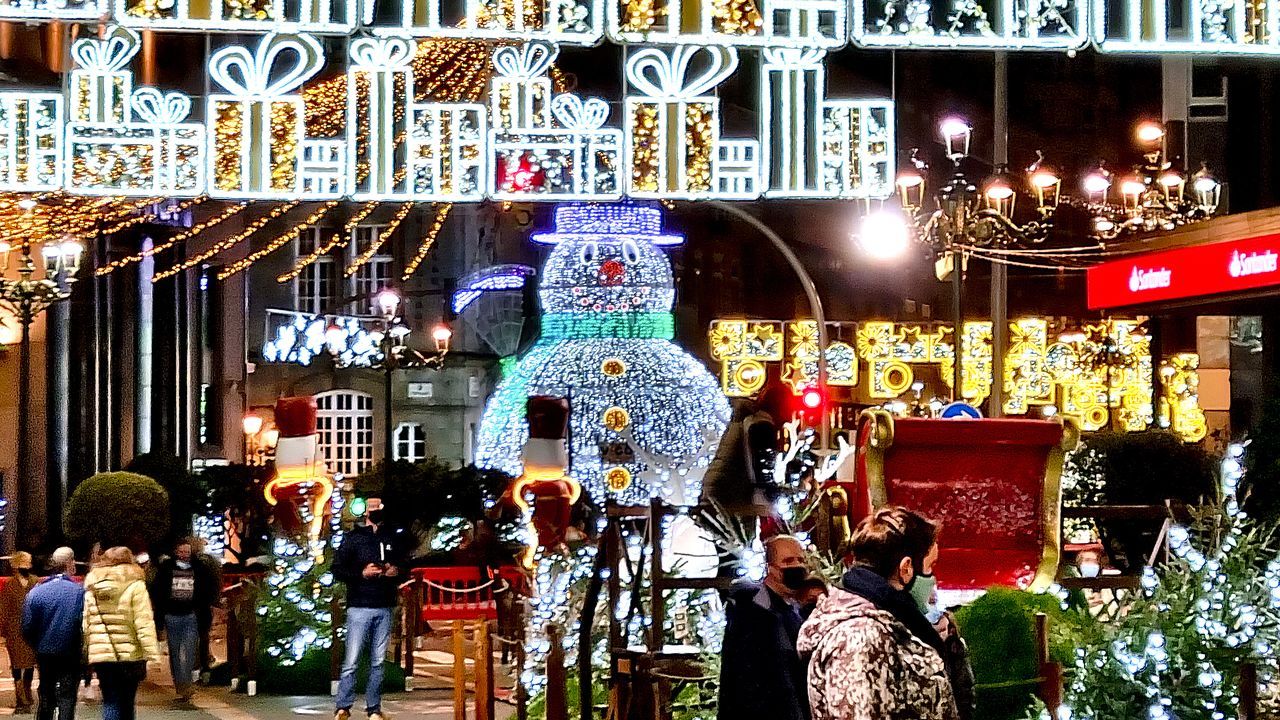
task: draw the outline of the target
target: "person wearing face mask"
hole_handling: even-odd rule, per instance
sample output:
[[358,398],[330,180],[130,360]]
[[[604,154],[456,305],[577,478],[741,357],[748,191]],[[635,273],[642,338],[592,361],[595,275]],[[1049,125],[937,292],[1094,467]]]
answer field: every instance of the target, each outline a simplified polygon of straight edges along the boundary
[[366,686],[366,710],[369,720],[385,720],[381,705],[381,688],[384,661],[388,648],[392,626],[393,610],[397,603],[398,589],[405,571],[404,562],[397,550],[396,535],[386,522],[386,510],[380,498],[366,498],[365,522],[346,533],[333,563],[334,576],[347,585],[346,644],[336,699],[335,720],[349,720],[355,701],[356,673],[361,656],[367,651],[369,655],[369,673]]
[[937,526],[910,510],[898,506],[878,509],[859,523],[850,542],[853,566],[805,622],[798,639],[798,651],[808,663],[808,692],[813,720],[958,720],[959,716],[944,656],[944,640],[926,616],[916,597],[932,595],[933,564],[938,555]]
[[975,680],[967,645],[961,636],[953,615],[939,607],[937,599],[937,582],[935,577],[931,574],[917,576],[916,582],[912,584],[910,592],[918,607],[941,637],[943,644],[942,655],[953,692],[960,720],[972,720],[976,709]]
[[4,639],[8,651],[15,689],[15,714],[31,714],[34,701],[32,685],[37,658],[34,651],[23,637],[21,630],[22,607],[29,592],[35,585],[38,578],[34,575],[32,556],[26,552],[19,551],[12,554],[9,559],[13,573],[0,593],[0,634]]
[[718,713],[719,720],[735,720],[757,717],[773,720],[809,720],[804,668],[796,649],[796,641],[802,622],[797,595],[803,588],[809,575],[806,554],[800,542],[795,537],[780,535],[765,542],[767,572],[762,584],[743,587],[732,593],[725,609],[727,623],[722,652]]
[[216,601],[219,590],[216,578],[206,564],[193,557],[193,540],[185,537],[175,545],[173,555],[160,564],[151,585],[151,597],[156,616],[162,619],[167,638],[170,667],[178,702],[187,702],[194,696],[194,676],[198,663],[199,639],[199,615],[209,610]]

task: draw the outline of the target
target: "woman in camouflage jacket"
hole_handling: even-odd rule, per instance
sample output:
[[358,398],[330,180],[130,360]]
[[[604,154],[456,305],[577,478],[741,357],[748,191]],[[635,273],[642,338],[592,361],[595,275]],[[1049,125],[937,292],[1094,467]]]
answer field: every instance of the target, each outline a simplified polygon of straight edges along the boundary
[[957,720],[958,714],[945,663],[941,655],[942,640],[907,591],[918,573],[928,576],[937,553],[936,526],[904,508],[883,508],[863,520],[853,535],[851,546],[855,564],[837,588],[821,601],[800,632],[796,649],[808,663],[808,687],[813,720]]

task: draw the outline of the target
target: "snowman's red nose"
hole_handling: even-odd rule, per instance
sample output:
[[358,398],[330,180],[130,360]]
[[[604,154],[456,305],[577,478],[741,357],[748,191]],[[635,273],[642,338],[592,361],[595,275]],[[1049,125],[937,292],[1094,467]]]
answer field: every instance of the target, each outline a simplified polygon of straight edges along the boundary
[[622,284],[624,279],[626,270],[624,264],[616,259],[610,259],[602,262],[599,273],[599,279],[602,286],[616,286]]

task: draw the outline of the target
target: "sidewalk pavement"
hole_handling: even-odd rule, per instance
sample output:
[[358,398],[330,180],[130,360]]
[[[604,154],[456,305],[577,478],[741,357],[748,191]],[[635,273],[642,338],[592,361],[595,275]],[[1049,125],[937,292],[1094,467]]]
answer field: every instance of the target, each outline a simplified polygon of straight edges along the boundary
[[[140,688],[137,715],[139,720],[275,720],[330,719],[334,709],[332,698],[323,696],[277,696],[236,694],[223,687],[199,687],[191,705],[177,704],[167,662],[166,658],[158,664],[149,665],[147,679]],[[452,656],[448,651],[449,638],[436,636],[426,638],[424,648],[416,653],[414,691],[384,695],[383,707],[392,720],[449,720],[453,719]],[[0,649],[0,717],[13,715],[15,700],[12,674],[9,669],[7,651]],[[94,680],[91,702],[86,700],[86,692],[82,687],[76,719],[95,720],[101,717],[100,695]],[[516,715],[514,706],[499,702],[495,709],[495,720],[508,720]],[[495,658],[495,677],[500,688],[509,686],[510,668],[498,666]],[[467,716],[474,717],[474,709],[469,700]],[[215,642],[214,656],[224,656]],[[362,697],[357,699],[357,710],[362,709]],[[363,714],[356,712],[354,720],[363,720]]]

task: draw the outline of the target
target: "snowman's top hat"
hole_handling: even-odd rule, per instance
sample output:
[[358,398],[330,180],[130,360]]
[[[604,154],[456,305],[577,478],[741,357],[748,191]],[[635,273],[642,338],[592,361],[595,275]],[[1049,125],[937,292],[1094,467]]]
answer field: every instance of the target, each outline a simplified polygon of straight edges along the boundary
[[629,202],[607,204],[596,204],[578,203],[559,205],[555,211],[555,231],[534,233],[531,238],[536,243],[553,245],[577,239],[598,239],[609,236],[628,236],[641,238],[656,246],[673,246],[683,244],[684,236],[662,233],[662,213],[660,208],[652,205]]

